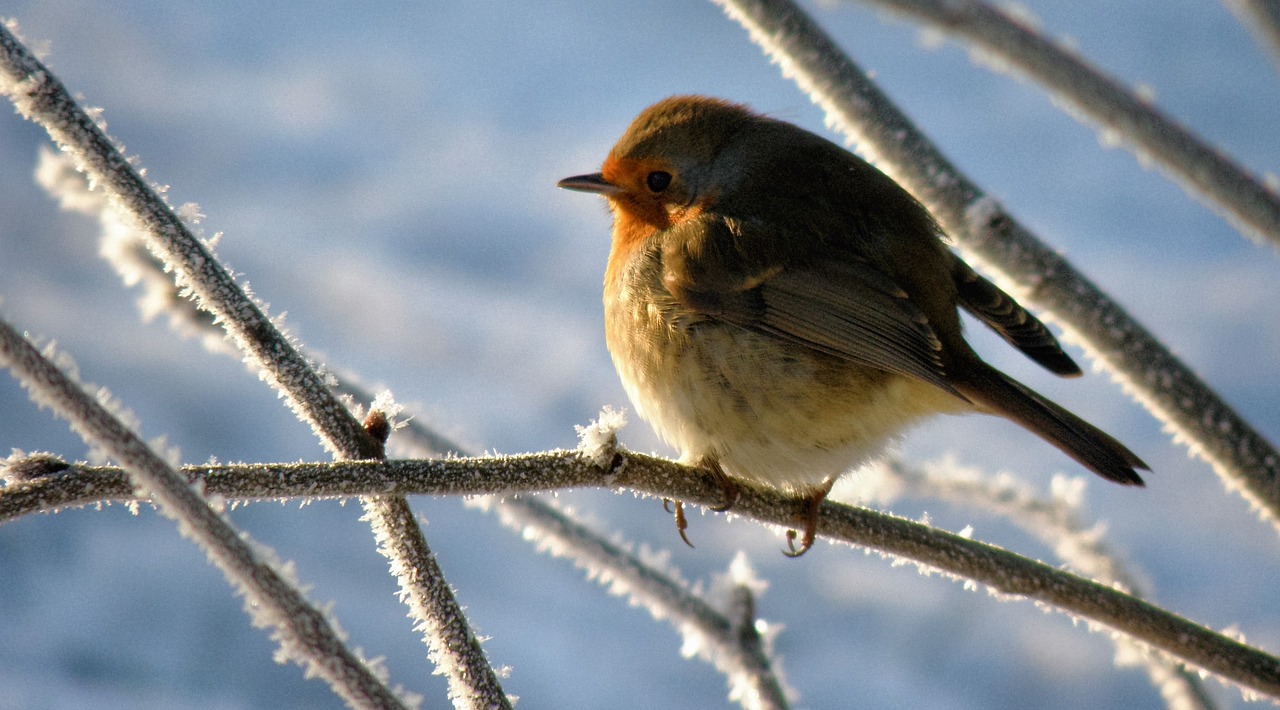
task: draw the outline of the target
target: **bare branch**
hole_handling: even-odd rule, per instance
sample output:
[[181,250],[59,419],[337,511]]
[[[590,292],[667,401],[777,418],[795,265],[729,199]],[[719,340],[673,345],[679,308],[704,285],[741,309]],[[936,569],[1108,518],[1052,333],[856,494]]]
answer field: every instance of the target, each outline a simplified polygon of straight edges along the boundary
[[[449,680],[449,694],[456,708],[511,708],[511,704],[487,661],[479,640],[471,630],[435,557],[429,549],[404,496],[377,496],[365,497],[366,518],[373,526],[380,550],[391,562],[392,574],[399,580],[402,595],[410,608],[410,615],[417,623],[416,630],[423,631],[429,658]],[[389,525],[400,525],[392,530]]]
[[[1084,481],[1055,475],[1052,498],[1037,497],[1024,482],[1007,475],[991,477],[949,465],[929,468],[931,474],[895,459],[887,463],[901,494],[935,497],[953,504],[969,506],[1000,515],[1053,549],[1059,558],[1082,575],[1141,597],[1150,596],[1137,579],[1103,542],[1101,525],[1088,526],[1079,517],[1079,501]],[[1117,659],[1137,659],[1170,708],[1186,710],[1207,710],[1215,706],[1196,674],[1180,667],[1170,659],[1142,652],[1128,636],[1116,635]],[[946,475],[931,475],[936,468],[945,468]]]
[[7,323],[0,320],[0,363],[8,366],[37,402],[50,408],[67,421],[86,442],[103,449],[124,465],[126,473],[117,474],[129,489],[140,491],[178,524],[179,531],[201,547],[235,590],[246,598],[246,607],[257,624],[272,626],[283,656],[324,679],[350,706],[358,708],[402,708],[406,707],[342,641],[326,617],[306,601],[302,594],[271,565],[259,559],[248,542],[195,491],[185,478],[171,468],[128,428],[68,378]]
[[752,37],[826,113],[830,124],[873,154],[882,168],[924,202],[967,255],[1001,278],[1021,298],[1038,305],[1065,326],[1070,336],[1108,367],[1122,386],[1174,432],[1175,438],[1211,464],[1228,489],[1240,492],[1280,533],[1280,453],[1141,325],[1061,256],[1039,240],[945,158],[876,87],[850,58],[804,12],[788,0],[715,0],[748,29]]
[[376,455],[376,444],[331,393],[320,375],[300,356],[289,340],[281,335],[261,309],[137,171],[95,122],[73,99],[59,80],[4,28],[0,26],[0,87],[25,117],[41,125],[61,148],[76,157],[77,167],[110,196],[115,205],[133,215],[141,226],[148,248],[167,265],[178,282],[233,338],[239,347],[259,365],[273,387],[286,394],[293,409],[320,434],[327,448],[346,457],[363,458]]
[[[736,618],[730,619],[678,581],[675,575],[637,557],[634,552],[609,541],[545,503],[535,500],[520,500],[517,506],[510,499],[500,504],[495,511],[504,525],[520,533],[540,548],[555,556],[568,558],[593,579],[674,626],[686,640],[686,648],[696,649],[699,656],[717,668],[730,682],[730,699],[751,710],[783,710],[788,707],[785,691],[755,630],[754,605],[747,603]],[[499,502],[488,500],[485,507]]]
[[1269,55],[1272,61],[1280,68],[1280,4],[1274,0],[1223,0],[1223,4],[1229,9],[1250,32]]
[[1035,28],[980,0],[966,0],[960,3],[941,0],[861,0],[924,23],[944,33],[964,39],[996,59],[997,65],[1022,73],[1054,94],[1073,116],[1089,120],[1122,143],[1142,160],[1151,160],[1184,186],[1188,194],[1217,208],[1237,229],[1255,240],[1280,247],[1280,196],[1225,154],[1207,145],[1203,140],[1152,105],[1063,46],[1046,39]]
[[[923,568],[980,583],[999,596],[1025,597],[1123,634],[1186,665],[1207,671],[1249,690],[1280,699],[1280,660],[1109,586],[1084,579],[992,546],[883,513],[827,502],[821,508],[819,535],[826,539],[870,548],[917,563]],[[318,497],[384,494],[411,495],[508,494],[578,487],[602,487],[626,489],[713,508],[723,497],[717,481],[704,471],[654,457],[619,451],[615,467],[604,472],[577,451],[555,451],[527,455],[427,460],[403,460],[183,468],[187,474],[202,477],[207,491],[230,498]],[[18,483],[0,491],[0,521],[12,519],[15,498],[27,512],[63,505],[82,505],[95,502],[95,498],[74,498],[69,491],[86,489],[83,483],[64,480],[93,477],[97,499],[106,499],[108,490],[121,491],[120,471],[93,467],[72,467],[67,474]],[[792,526],[804,504],[775,492],[744,487],[733,514],[784,527]]]

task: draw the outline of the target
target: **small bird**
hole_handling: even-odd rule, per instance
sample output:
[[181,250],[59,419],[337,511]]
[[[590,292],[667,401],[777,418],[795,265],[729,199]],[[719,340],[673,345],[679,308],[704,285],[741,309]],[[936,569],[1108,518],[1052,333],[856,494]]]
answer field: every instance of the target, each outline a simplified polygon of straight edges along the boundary
[[[558,187],[605,196],[613,216],[612,242],[604,279],[605,335],[611,357],[634,408],[680,455],[680,461],[710,471],[724,491],[723,511],[735,504],[741,484],[772,488],[803,502],[798,549],[795,530],[788,532],[789,554],[799,556],[814,544],[820,506],[838,477],[873,459],[901,432],[930,414],[978,412],[1002,416],[1030,430],[1096,474],[1120,484],[1142,486],[1143,461],[1112,437],[985,363],[965,341],[957,308],[964,308],[1037,363],[1063,377],[1082,374],[1043,323],[949,250],[933,217],[911,194],[866,162],[825,138],[727,101],[699,96],[675,96],[647,108],[633,122],[605,159],[600,172],[565,178]],[[682,504],[674,512],[681,537],[687,542]]]

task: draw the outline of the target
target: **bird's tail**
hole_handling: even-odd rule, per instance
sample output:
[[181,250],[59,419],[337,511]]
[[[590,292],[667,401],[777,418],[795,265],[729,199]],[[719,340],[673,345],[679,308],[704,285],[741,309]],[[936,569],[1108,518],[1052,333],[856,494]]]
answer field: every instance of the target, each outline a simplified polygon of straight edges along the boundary
[[1125,485],[1143,486],[1144,482],[1134,469],[1149,470],[1148,466],[1136,455],[1114,438],[985,363],[981,363],[958,381],[952,381],[958,391],[988,412],[1006,417],[1046,440],[1087,468],[1104,478]]

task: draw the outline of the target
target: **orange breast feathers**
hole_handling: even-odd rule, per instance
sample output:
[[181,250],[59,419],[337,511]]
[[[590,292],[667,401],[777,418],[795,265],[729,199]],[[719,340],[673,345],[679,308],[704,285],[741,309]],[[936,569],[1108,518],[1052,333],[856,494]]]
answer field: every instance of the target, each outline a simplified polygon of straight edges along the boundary
[[656,233],[697,217],[715,200],[715,194],[709,194],[692,203],[678,201],[669,193],[656,193],[649,189],[646,183],[648,176],[657,171],[670,171],[671,167],[664,160],[652,158],[622,158],[610,155],[602,165],[601,174],[605,181],[616,187],[617,191],[607,195],[614,221],[612,236],[612,251],[606,274],[606,281],[612,281],[630,255]]

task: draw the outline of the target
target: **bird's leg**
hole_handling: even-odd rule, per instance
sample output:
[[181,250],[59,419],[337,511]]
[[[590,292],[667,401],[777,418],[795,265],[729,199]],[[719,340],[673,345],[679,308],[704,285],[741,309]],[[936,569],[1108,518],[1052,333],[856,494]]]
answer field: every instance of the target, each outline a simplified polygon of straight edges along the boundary
[[[712,477],[720,488],[723,496],[721,504],[708,508],[715,512],[724,512],[732,508],[739,498],[741,493],[739,485],[725,473],[716,459],[708,456],[698,461],[696,467],[706,470]],[[674,514],[677,530],[682,540],[690,547],[694,547],[687,536],[688,521],[685,515],[683,502],[664,498],[663,503],[664,510]]]
[[832,478],[811,494],[802,499],[804,508],[798,519],[801,528],[799,548],[794,544],[798,535],[796,529],[788,530],[787,535],[788,551],[784,551],[785,555],[795,558],[801,556],[811,548],[816,539],[816,532],[821,505],[829,493],[834,483]]

